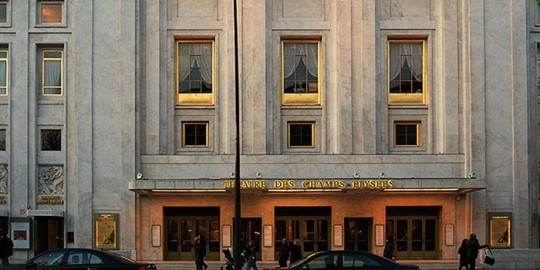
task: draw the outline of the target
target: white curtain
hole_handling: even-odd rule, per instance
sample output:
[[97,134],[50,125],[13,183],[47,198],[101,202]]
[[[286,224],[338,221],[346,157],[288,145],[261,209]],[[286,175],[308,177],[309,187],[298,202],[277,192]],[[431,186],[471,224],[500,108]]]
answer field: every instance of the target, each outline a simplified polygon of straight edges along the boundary
[[6,61],[0,61],[0,87],[5,87],[6,85],[7,71],[7,65]]
[[284,43],[284,78],[291,76],[295,71],[299,63],[303,61],[307,68],[308,72],[311,76],[318,77],[318,43]]
[[403,67],[407,67],[411,68],[411,72],[414,79],[418,81],[422,81],[423,65],[423,43],[390,43],[390,80],[400,80],[400,72]]
[[[195,43],[193,44],[180,44],[179,49],[179,64],[178,72],[179,80],[182,81],[188,79],[192,67],[199,67],[200,69],[202,80],[206,83],[212,85],[212,49],[210,43]],[[211,49],[205,48],[203,49],[203,46],[209,46]],[[192,56],[201,56],[199,57],[190,57]]]
[[44,64],[44,86],[61,86],[61,61],[55,60],[46,60]]
[[413,43],[412,46],[412,74],[414,79],[418,81],[422,81],[423,77],[423,44],[421,43]]
[[401,65],[400,54],[400,50],[401,44],[399,43],[390,43],[390,73],[390,80],[400,80]]

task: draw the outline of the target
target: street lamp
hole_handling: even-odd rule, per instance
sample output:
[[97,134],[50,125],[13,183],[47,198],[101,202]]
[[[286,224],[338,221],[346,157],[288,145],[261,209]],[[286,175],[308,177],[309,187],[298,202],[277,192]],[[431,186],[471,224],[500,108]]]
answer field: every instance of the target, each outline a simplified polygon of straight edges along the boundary
[[242,251],[241,248],[241,205],[240,182],[240,113],[239,86],[238,43],[237,10],[237,0],[233,0],[234,4],[233,6],[234,10],[234,41],[235,63],[235,109],[236,131],[236,142],[235,165],[235,207],[234,230],[234,247],[235,269],[242,269],[241,256]]

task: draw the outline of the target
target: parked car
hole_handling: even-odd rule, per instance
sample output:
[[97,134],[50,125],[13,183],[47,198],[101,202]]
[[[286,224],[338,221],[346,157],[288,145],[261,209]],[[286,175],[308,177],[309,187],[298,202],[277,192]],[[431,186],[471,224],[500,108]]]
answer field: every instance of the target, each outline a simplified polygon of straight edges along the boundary
[[303,259],[291,265],[290,267],[280,269],[301,270],[356,270],[367,269],[374,270],[378,269],[407,270],[419,270],[419,266],[409,265],[405,265],[399,264],[393,261],[377,255],[368,252],[352,251],[326,251],[314,253]]
[[45,252],[27,261],[24,265],[25,269],[51,269],[60,270],[67,269],[71,270],[104,269],[147,270],[157,270],[156,266],[153,264],[136,262],[126,257],[110,252],[99,250],[79,248],[67,248],[63,249],[58,249]]

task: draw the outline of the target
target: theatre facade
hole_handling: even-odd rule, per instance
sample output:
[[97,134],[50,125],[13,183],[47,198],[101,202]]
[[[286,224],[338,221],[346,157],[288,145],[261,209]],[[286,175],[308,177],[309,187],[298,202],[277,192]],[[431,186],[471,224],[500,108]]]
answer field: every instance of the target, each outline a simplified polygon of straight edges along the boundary
[[[0,227],[7,228],[16,245],[13,260],[20,263],[46,250],[62,247],[86,247],[107,249],[146,261],[188,261],[194,257],[188,245],[198,233],[207,237],[207,260],[224,260],[220,251],[233,245],[235,198],[234,189],[236,142],[239,138],[242,239],[255,241],[261,261],[275,261],[283,238],[301,240],[304,255],[321,250],[365,250],[382,255],[387,238],[394,242],[397,260],[456,260],[460,241],[474,233],[496,253],[498,268],[540,268],[539,244],[539,186],[538,79],[540,31],[539,1],[421,0],[238,0],[238,58],[236,60],[233,0],[101,1],[50,0],[0,1]],[[240,134],[235,132],[238,118]]]

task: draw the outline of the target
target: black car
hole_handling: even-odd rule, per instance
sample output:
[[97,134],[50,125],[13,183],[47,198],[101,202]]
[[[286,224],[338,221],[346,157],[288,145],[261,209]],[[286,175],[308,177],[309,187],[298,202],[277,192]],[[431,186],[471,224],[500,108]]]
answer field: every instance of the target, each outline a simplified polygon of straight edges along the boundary
[[67,248],[65,249],[58,249],[45,252],[27,261],[24,265],[25,269],[52,269],[59,270],[68,269],[72,270],[81,269],[119,269],[142,270],[156,270],[157,268],[154,264],[140,263],[134,261],[126,257],[113,253],[105,251],[91,249],[77,248]]
[[284,269],[297,270],[349,270],[374,269],[411,270],[419,270],[418,266],[399,264],[380,256],[368,252],[352,251],[326,251],[324,252],[319,252],[312,254],[305,258],[293,264],[288,268]]

